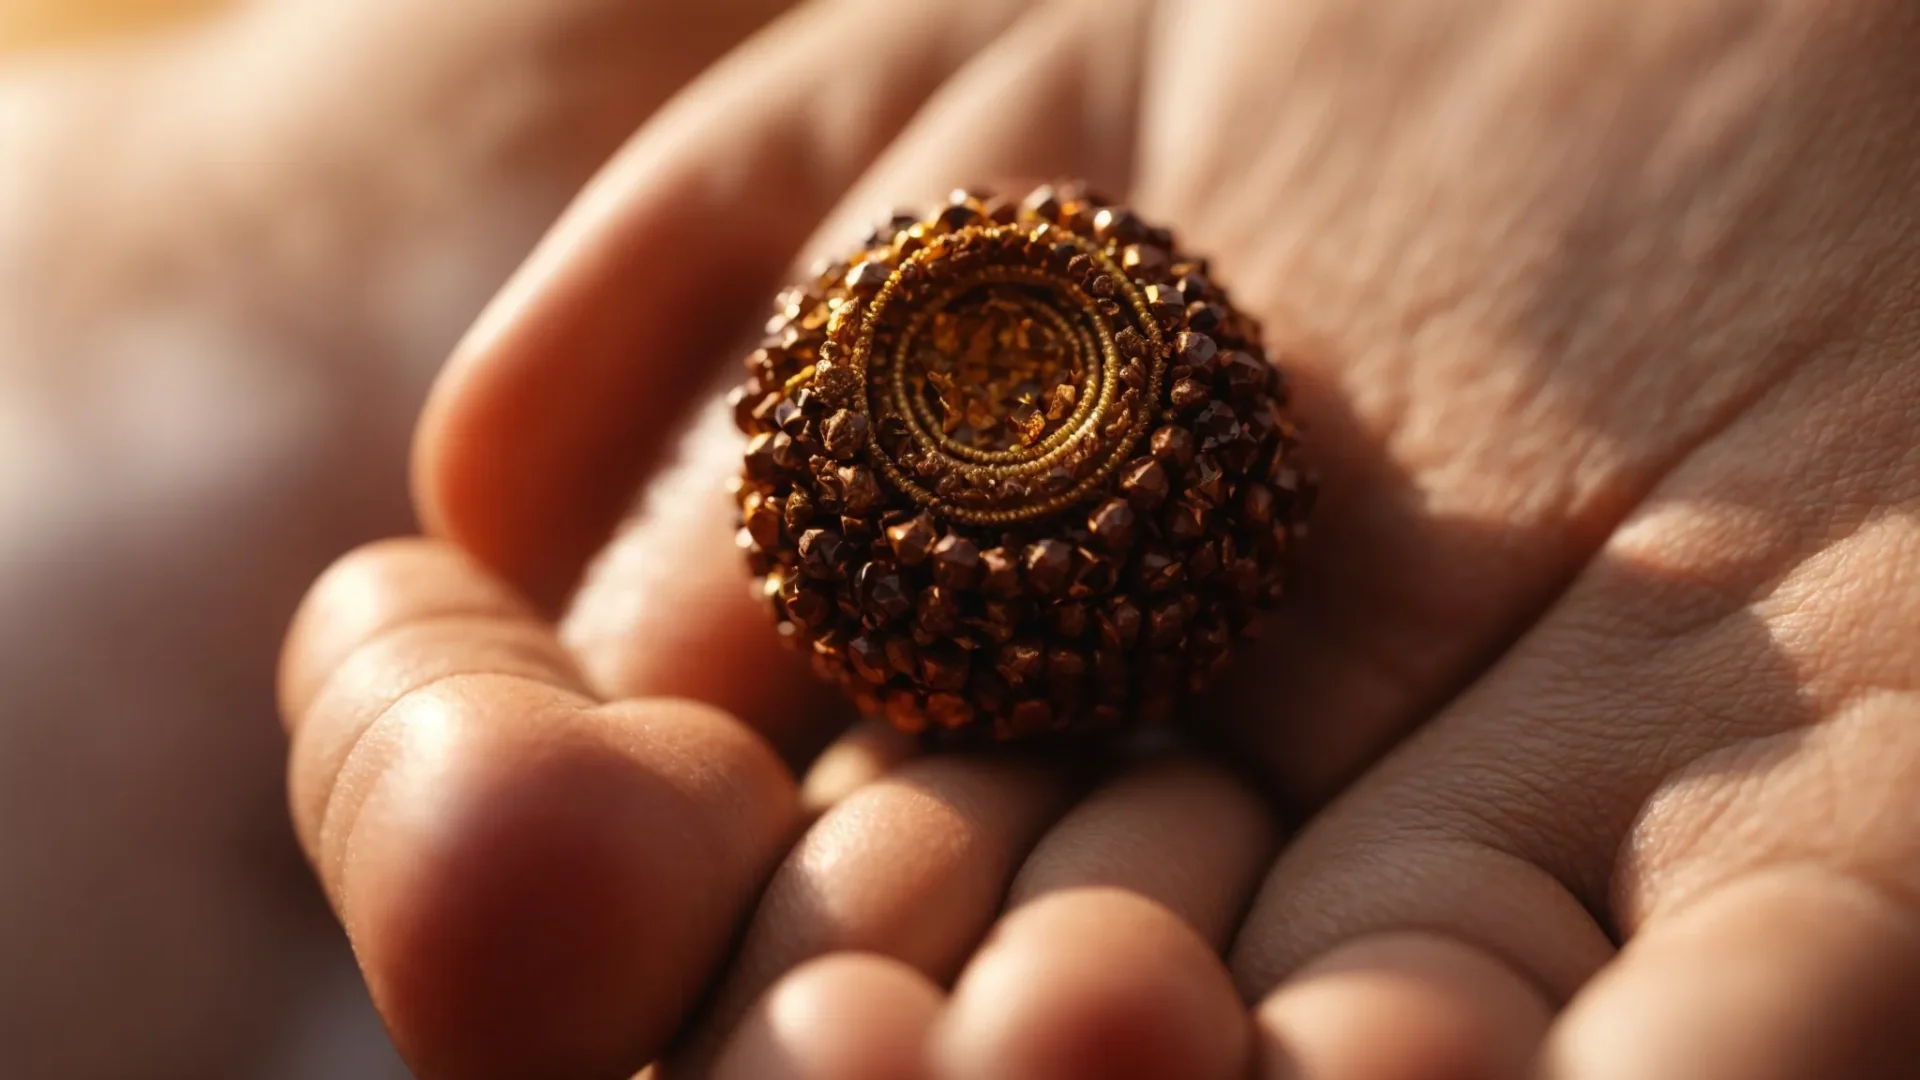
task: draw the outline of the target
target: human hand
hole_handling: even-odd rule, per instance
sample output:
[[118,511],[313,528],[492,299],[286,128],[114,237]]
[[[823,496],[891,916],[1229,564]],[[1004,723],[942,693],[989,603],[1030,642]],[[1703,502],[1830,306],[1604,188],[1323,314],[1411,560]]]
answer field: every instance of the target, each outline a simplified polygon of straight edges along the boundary
[[[416,495],[434,538],[359,552],[315,587],[283,668],[296,818],[397,1039],[424,1075],[613,1075],[664,1054],[666,1076],[1294,1076],[1788,1077],[1901,1075],[1920,987],[1916,550],[1915,214],[1901,200],[1920,161],[1906,67],[1920,24],[1892,0],[1754,10],[1738,5],[1279,5],[1046,4],[1001,31],[1014,6],[820,5],[739,54],[637,138],[497,303],[444,374],[417,442]],[[677,451],[656,434],[706,389],[796,251],[832,251],[876,212],[990,176],[1084,174],[1207,251],[1288,364],[1327,490],[1288,605],[1242,664],[1244,684],[1193,711],[1200,747],[1097,768],[1013,753],[903,761],[899,744],[859,727],[816,759],[840,723],[746,597],[722,487],[739,449],[709,408]]]

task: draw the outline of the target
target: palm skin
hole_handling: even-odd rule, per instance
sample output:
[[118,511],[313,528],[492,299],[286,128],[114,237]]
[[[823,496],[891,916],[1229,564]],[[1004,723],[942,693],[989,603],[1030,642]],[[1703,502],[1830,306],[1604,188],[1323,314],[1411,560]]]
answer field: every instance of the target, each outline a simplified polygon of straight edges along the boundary
[[[1292,4],[818,4],[762,35],[651,123],[578,203],[445,370],[416,441],[416,499],[431,536],[352,554],[319,582],[292,631],[283,671],[295,818],[399,1044],[423,1076],[618,1075],[659,1058],[662,1076],[1723,1077],[1899,1076],[1920,1051],[1904,1018],[1920,1006],[1920,685],[1915,365],[1920,227],[1904,199],[1920,162],[1908,63],[1920,26],[1902,4]],[[878,211],[992,177],[1086,175],[1206,250],[1289,365],[1327,491],[1290,600],[1222,699],[1195,706],[1196,746],[1092,765],[1013,754],[909,760],[897,741],[855,728],[775,644],[732,551],[724,480],[739,450],[704,399],[787,265],[841,245]],[[676,446],[658,432],[691,414],[692,431]]]

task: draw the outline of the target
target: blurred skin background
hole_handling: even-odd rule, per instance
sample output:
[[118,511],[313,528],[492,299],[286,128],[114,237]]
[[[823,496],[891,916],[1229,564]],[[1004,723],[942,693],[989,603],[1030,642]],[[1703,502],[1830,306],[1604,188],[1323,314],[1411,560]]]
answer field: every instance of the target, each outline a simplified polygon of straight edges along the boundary
[[0,0],[0,958],[0,1077],[402,1077],[338,932],[297,854],[288,828],[271,682],[281,631],[304,586],[337,553],[371,537],[409,531],[404,449],[421,397],[448,349],[583,181],[679,85],[786,5],[782,0],[461,0]]

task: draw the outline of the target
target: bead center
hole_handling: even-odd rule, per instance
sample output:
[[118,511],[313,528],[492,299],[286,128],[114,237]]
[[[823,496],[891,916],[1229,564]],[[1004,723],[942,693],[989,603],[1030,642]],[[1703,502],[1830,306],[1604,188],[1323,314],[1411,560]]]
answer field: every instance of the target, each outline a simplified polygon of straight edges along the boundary
[[1062,326],[1054,298],[1033,286],[997,284],[972,289],[935,314],[909,347],[909,377],[928,414],[938,422],[940,431],[955,442],[978,450],[1002,451],[1033,446],[1058,430],[1074,414],[1088,362],[1068,327]]

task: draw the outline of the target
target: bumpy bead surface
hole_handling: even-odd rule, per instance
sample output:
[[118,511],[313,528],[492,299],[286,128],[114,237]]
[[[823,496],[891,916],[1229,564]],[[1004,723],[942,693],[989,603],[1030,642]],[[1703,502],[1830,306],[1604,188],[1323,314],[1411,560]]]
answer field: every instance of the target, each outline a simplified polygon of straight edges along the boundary
[[1302,531],[1312,493],[1297,464],[1298,434],[1285,415],[1285,385],[1263,352],[1259,329],[1208,276],[1207,267],[1128,209],[1071,186],[1040,188],[1018,203],[963,191],[930,216],[895,215],[859,251],[784,291],[732,399],[734,419],[749,438],[739,485],[740,542],[786,640],[813,653],[816,667],[865,709],[908,731],[999,738],[1106,729],[1165,718],[1180,694],[1205,688],[1224,671],[1231,643],[1261,607],[1279,600],[1288,549]]

